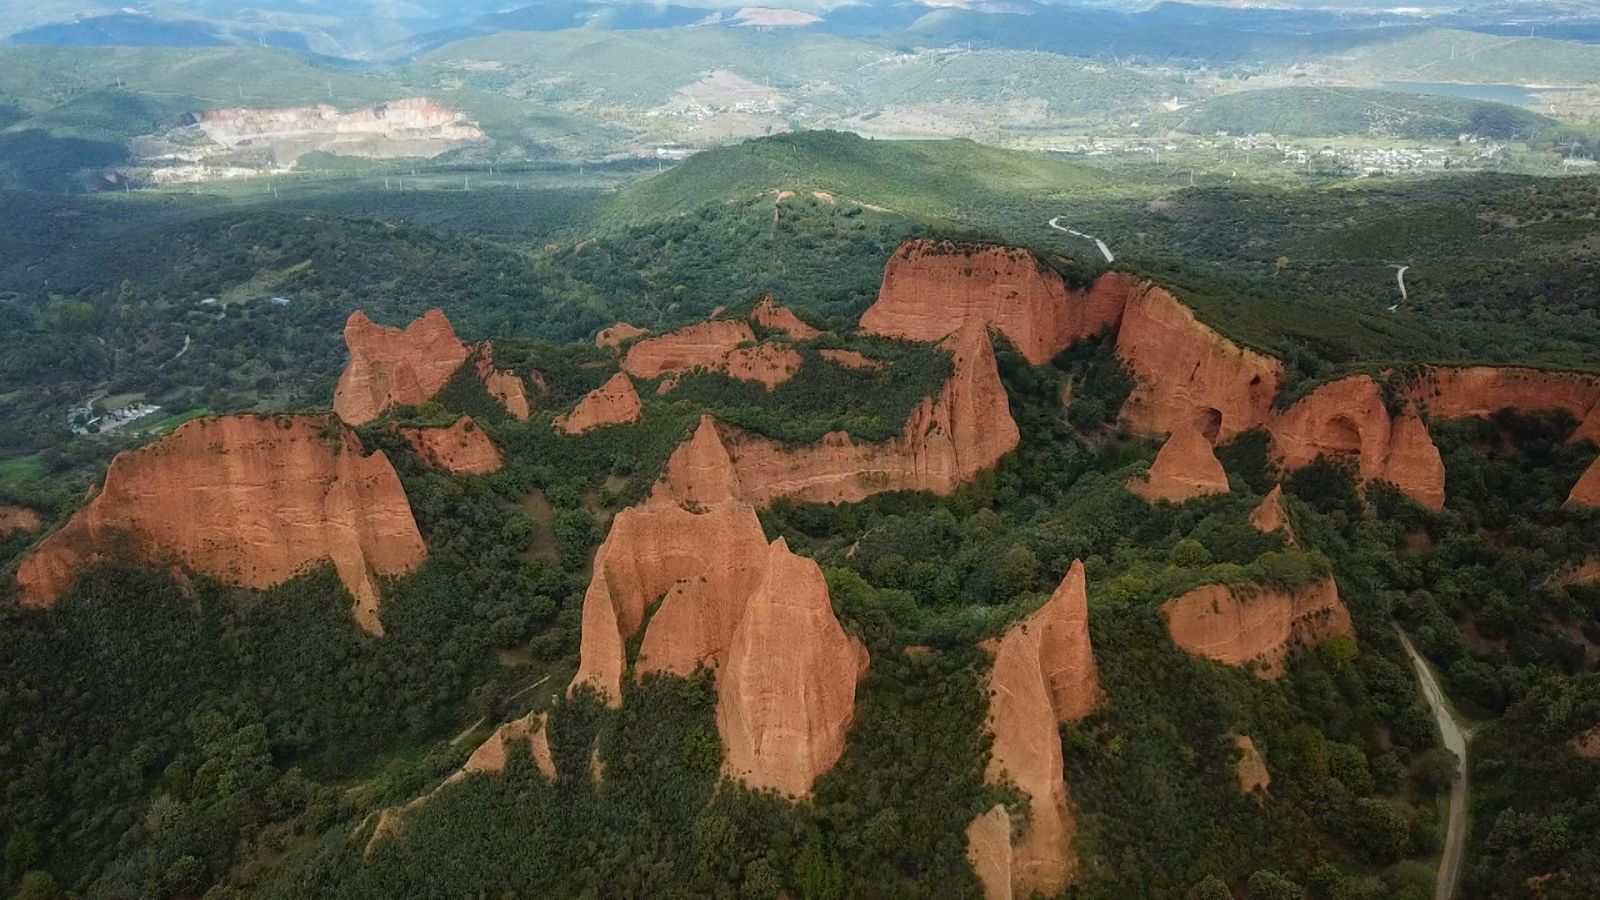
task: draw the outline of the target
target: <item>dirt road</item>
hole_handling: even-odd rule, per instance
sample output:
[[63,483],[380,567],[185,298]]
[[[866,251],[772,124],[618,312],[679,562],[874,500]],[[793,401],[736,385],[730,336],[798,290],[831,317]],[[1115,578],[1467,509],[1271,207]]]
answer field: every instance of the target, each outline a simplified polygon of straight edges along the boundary
[[1451,789],[1447,830],[1441,854],[1434,900],[1450,900],[1454,896],[1463,857],[1467,823],[1467,805],[1470,787],[1470,772],[1466,762],[1470,732],[1462,730],[1451,713],[1443,693],[1432,671],[1398,625],[1396,629],[1417,673],[1425,697],[1440,729],[1444,745],[1458,759],[1458,775]]

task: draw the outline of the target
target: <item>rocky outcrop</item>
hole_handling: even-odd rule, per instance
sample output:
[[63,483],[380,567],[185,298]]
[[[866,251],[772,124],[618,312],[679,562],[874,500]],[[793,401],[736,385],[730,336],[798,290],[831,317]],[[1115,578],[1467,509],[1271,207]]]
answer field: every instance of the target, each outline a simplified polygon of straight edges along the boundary
[[1600,759],[1600,723],[1571,739],[1570,745],[1579,756],[1589,759]]
[[330,560],[355,600],[354,615],[364,629],[381,634],[376,577],[410,573],[427,554],[398,476],[382,452],[366,455],[356,435],[329,418],[312,416],[232,416],[194,420],[149,446],[119,454],[110,465],[101,493],[21,562],[16,575],[25,605],[50,606],[84,565],[107,558],[181,565],[226,582],[261,589],[282,583],[314,565]]
[[34,533],[43,525],[37,511],[24,507],[0,504],[0,535],[15,533]]
[[462,416],[449,427],[397,427],[395,431],[405,438],[419,457],[431,465],[454,473],[478,475],[499,471],[503,462],[501,454],[483,430],[469,416]]
[[900,245],[887,263],[877,301],[859,320],[862,332],[929,342],[942,339],[966,324],[976,324],[1001,332],[1032,364],[1044,364],[1073,341],[1115,326],[1122,315],[1127,276],[1116,274],[1104,276],[1092,290],[1081,294],[1070,291],[1061,277],[1030,252],[1019,248],[913,239]]
[[1354,459],[1360,479],[1387,481],[1423,505],[1436,510],[1443,506],[1445,474],[1442,459],[1422,420],[1409,409],[1393,416],[1384,402],[1381,387],[1369,376],[1361,375],[1338,380],[1319,386],[1268,423],[1273,458],[1281,468],[1292,471],[1321,457]]
[[728,353],[721,364],[722,370],[735,379],[760,383],[769,391],[778,385],[794,377],[801,369],[803,360],[799,352],[786,345],[771,342],[767,342],[752,347],[738,348]]
[[1281,531],[1289,543],[1293,544],[1296,539],[1283,499],[1281,485],[1275,485],[1262,501],[1252,512],[1249,518],[1250,524],[1259,531],[1268,534]]
[[753,309],[750,316],[751,322],[764,328],[782,332],[794,340],[809,340],[821,335],[820,331],[805,323],[791,310],[777,305],[773,296],[768,293]]
[[755,335],[747,322],[732,320],[711,320],[690,325],[662,335],[643,339],[629,347],[622,364],[624,371],[637,378],[654,378],[671,373],[682,373],[699,369],[714,371],[722,369],[727,356],[741,345],[755,342]]
[[[1003,817],[991,809],[968,825],[968,853],[989,897],[1060,893],[1071,878],[1076,860],[1071,844],[1076,830],[1065,785],[1059,726],[1088,716],[1098,702],[1098,680],[1089,637],[1085,577],[1081,561],[1074,564],[1046,605],[986,646],[994,651],[994,664],[986,682],[989,699],[987,726],[994,738],[985,779],[992,783],[1010,782],[1029,797],[1029,819],[1021,839],[1012,839],[1008,816],[1004,832],[998,826]],[[1006,884],[991,880],[1008,876]]]
[[1012,852],[1011,841],[1012,823],[1010,814],[1004,804],[996,804],[983,813],[973,818],[965,830],[968,862],[983,888],[985,900],[1009,900],[1013,897]]
[[1406,395],[1432,418],[1443,419],[1470,417],[1486,417],[1507,408],[1523,411],[1544,410],[1566,410],[1582,423],[1589,421],[1600,404],[1600,376],[1571,372],[1551,372],[1519,367],[1441,367],[1426,367],[1408,388]]
[[595,339],[596,346],[603,349],[612,349],[616,348],[626,341],[648,334],[648,330],[636,327],[626,322],[620,321],[599,331]]
[[471,755],[461,769],[444,783],[449,784],[470,775],[481,774],[498,774],[504,771],[514,749],[522,745],[545,779],[555,780],[556,771],[546,730],[547,714],[530,714],[500,725]]
[[722,437],[734,461],[742,497],[760,507],[782,496],[805,502],[855,502],[877,493],[898,490],[924,490],[945,496],[996,462],[1019,443],[1020,435],[1010,410],[988,335],[981,324],[970,323],[942,344],[953,356],[953,375],[937,395],[923,400],[912,412],[900,437],[882,444],[861,444],[843,433],[827,434],[819,445],[792,448],[763,437],[727,428]]
[[843,631],[831,608],[826,582],[816,562],[793,554],[781,537],[769,547],[762,579],[750,597],[733,636],[725,665],[718,673],[717,725],[725,748],[723,773],[755,789],[769,789],[794,797],[808,795],[817,776],[831,768],[843,752],[845,738],[854,717],[856,684],[869,665],[867,649]]
[[1235,763],[1235,768],[1241,792],[1248,795],[1260,791],[1264,791],[1270,786],[1271,778],[1264,761],[1250,736],[1239,734],[1229,734],[1239,755]]
[[615,374],[602,386],[588,393],[571,412],[554,420],[554,427],[565,434],[577,434],[599,427],[631,423],[638,420],[642,409],[641,401],[631,381],[625,373],[620,372]]
[[1277,678],[1283,674],[1288,657],[1294,648],[1314,646],[1334,636],[1353,636],[1351,620],[1331,577],[1292,591],[1261,585],[1205,585],[1164,603],[1162,609],[1173,641],[1187,653],[1233,666],[1254,665],[1253,673],[1262,678]]
[[1226,493],[1229,489],[1226,473],[1206,438],[1186,424],[1180,423],[1161,448],[1147,473],[1134,476],[1127,484],[1128,489],[1151,502],[1162,500],[1177,503],[1203,496]]
[[199,132],[219,150],[189,141],[183,142],[207,161],[223,150],[265,159],[280,165],[291,165],[307,152],[319,151],[366,158],[433,157],[461,146],[486,142],[487,136],[458,112],[421,97],[396,100],[346,112],[329,105],[268,109],[232,108],[188,113],[179,132]]
[[645,503],[620,512],[595,557],[593,576],[584,598],[579,670],[572,684],[592,686],[610,705],[620,701],[622,677],[627,666],[626,644],[644,625],[648,608],[660,599],[640,647],[636,670],[689,674],[700,666],[716,666],[727,651],[747,601],[760,582],[768,556],[768,545],[753,507],[733,498],[726,454],[712,429],[703,426],[698,435],[676,453],[668,476]]
[[1117,354],[1132,373],[1136,385],[1121,410],[1121,417],[1136,433],[1169,434],[1185,425],[1198,431],[1214,444],[1227,442],[1240,433],[1268,423],[1283,374],[1283,365],[1276,359],[1242,347],[1197,320],[1192,311],[1162,288],[1143,285],[1129,297],[1117,337]]
[[1591,507],[1600,507],[1600,458],[1597,458],[1585,471],[1572,489],[1564,505],[1568,508]]
[[443,312],[434,308],[402,330],[376,325],[360,310],[350,315],[343,334],[351,356],[338,382],[332,407],[342,420],[353,425],[371,421],[393,406],[419,406],[440,391],[469,355],[469,348],[459,340]]
[[862,370],[881,370],[889,364],[885,361],[868,357],[857,351],[849,350],[825,349],[818,352],[822,358],[847,368]]
[[509,370],[497,370],[493,367],[492,348],[486,341],[477,351],[475,361],[476,369],[485,386],[487,393],[501,404],[513,418],[519,421],[526,421],[532,413],[524,381],[517,373]]

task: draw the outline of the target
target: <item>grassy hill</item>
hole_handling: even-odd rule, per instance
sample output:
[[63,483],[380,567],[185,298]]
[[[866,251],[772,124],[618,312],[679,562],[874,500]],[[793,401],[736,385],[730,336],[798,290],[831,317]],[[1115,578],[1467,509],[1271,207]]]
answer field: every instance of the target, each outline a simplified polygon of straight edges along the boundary
[[1308,137],[1369,134],[1410,139],[1452,139],[1463,133],[1498,139],[1527,139],[1557,124],[1545,116],[1506,104],[1462,99],[1340,87],[1290,87],[1235,93],[1206,100],[1190,109],[1165,117],[1164,122],[1174,128],[1198,134],[1226,131],[1235,134],[1268,133],[1283,136]]

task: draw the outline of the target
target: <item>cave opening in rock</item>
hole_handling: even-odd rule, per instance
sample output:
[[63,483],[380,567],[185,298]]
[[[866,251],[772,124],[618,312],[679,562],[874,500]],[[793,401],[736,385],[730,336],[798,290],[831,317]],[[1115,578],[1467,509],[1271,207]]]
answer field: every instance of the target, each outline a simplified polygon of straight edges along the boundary
[[1193,423],[1196,430],[1210,442],[1215,443],[1220,432],[1222,421],[1222,413],[1218,408],[1206,407],[1196,411],[1193,418]]

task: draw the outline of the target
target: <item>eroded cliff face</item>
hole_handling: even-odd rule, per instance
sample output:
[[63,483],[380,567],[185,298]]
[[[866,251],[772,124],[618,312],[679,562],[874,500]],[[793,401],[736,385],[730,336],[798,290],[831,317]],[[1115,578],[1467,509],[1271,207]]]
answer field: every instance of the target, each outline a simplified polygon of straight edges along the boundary
[[687,675],[701,665],[716,666],[724,657],[747,602],[761,580],[769,550],[754,507],[736,498],[731,464],[710,420],[705,419],[693,438],[675,452],[666,475],[647,500],[618,514],[594,561],[594,573],[584,599],[579,668],[572,685],[591,685],[611,706],[620,702],[626,643],[643,626],[647,607],[661,599],[642,641],[635,667],[640,672],[659,671]]
[[[201,163],[267,162],[280,166],[291,166],[305,153],[320,151],[365,158],[432,157],[461,146],[487,142],[487,136],[460,113],[424,98],[407,98],[344,113],[330,105],[265,109],[237,108],[208,110],[187,114],[182,127],[163,137],[183,147],[183,155]],[[204,136],[202,142],[192,139],[194,132]]]
[[1249,519],[1250,524],[1262,533],[1270,533],[1282,531],[1287,541],[1292,544],[1296,541],[1292,526],[1283,499],[1281,485],[1275,485],[1262,501],[1252,512]]
[[1225,443],[1242,432],[1268,423],[1283,375],[1283,366],[1278,360],[1240,346],[1197,320],[1192,311],[1162,288],[1145,285],[1129,298],[1117,337],[1117,354],[1134,375],[1135,387],[1121,410],[1121,416],[1137,433],[1168,434],[1188,425],[1214,443]]
[[360,310],[350,315],[343,334],[351,356],[338,382],[333,403],[334,412],[346,423],[354,425],[371,421],[395,405],[417,406],[432,398],[469,356],[469,348],[459,340],[442,310],[432,309],[402,330],[376,325]]
[[21,532],[30,533],[37,531],[42,524],[39,514],[30,508],[0,504],[0,534],[4,534]]
[[1572,489],[1565,503],[1566,508],[1589,507],[1600,507],[1600,458],[1597,458],[1585,471]]
[[[1002,816],[991,809],[968,825],[968,856],[984,885],[986,897],[1059,893],[1070,880],[1077,860],[1071,846],[1076,827],[1070,811],[1058,727],[1090,714],[1099,700],[1098,679],[1089,636],[1085,577],[1081,562],[1075,562],[1046,605],[988,645],[995,653],[994,664],[986,681],[989,703],[987,727],[994,737],[986,778],[990,783],[1010,782],[1029,796],[1029,821],[1021,840],[1012,839],[1008,816],[1001,831]],[[1006,884],[993,881],[1001,877],[1010,878]]]
[[782,496],[805,502],[855,502],[882,491],[925,490],[944,495],[996,463],[1020,441],[1020,433],[1012,417],[988,336],[981,323],[969,323],[942,344],[953,355],[954,373],[937,396],[924,399],[913,411],[900,437],[882,444],[858,444],[845,433],[829,433],[820,444],[793,449],[761,436],[727,429],[723,438],[734,460],[742,497],[761,507]]
[[567,434],[576,434],[598,427],[631,423],[638,420],[642,409],[641,401],[630,379],[625,373],[620,372],[613,375],[605,384],[589,393],[567,414],[557,418],[554,422],[555,429]]
[[1161,448],[1147,473],[1135,476],[1127,484],[1129,490],[1152,502],[1160,500],[1177,503],[1203,496],[1226,493],[1229,489],[1226,473],[1216,457],[1211,444],[1205,437],[1188,425],[1180,423]]
[[860,330],[869,333],[929,342],[941,340],[966,324],[978,324],[1004,334],[1030,362],[1041,366],[1072,342],[1116,325],[1122,314],[1127,277],[1116,273],[1104,276],[1090,292],[1080,294],[1070,291],[1060,276],[1027,250],[999,246],[960,244],[948,241],[910,240],[899,246],[886,266],[877,301],[860,319]]
[[825,349],[819,351],[819,356],[846,368],[862,370],[880,370],[889,365],[883,360],[870,358],[857,351],[849,350]]
[[1359,375],[1323,384],[1272,419],[1268,425],[1274,462],[1287,471],[1312,463],[1318,456],[1355,459],[1361,480],[1387,480],[1419,503],[1433,509],[1443,508],[1445,475],[1442,459],[1424,424],[1411,409],[1392,416],[1384,402],[1380,385],[1369,376]]
[[751,347],[738,348],[728,353],[721,363],[722,370],[735,379],[761,383],[769,392],[778,385],[794,377],[802,367],[803,359],[798,351],[786,345],[771,342],[767,342]]
[[410,573],[427,555],[398,476],[381,451],[366,456],[356,434],[324,416],[232,416],[193,420],[150,446],[122,453],[113,460],[99,495],[20,563],[17,576],[25,605],[50,606],[83,566],[105,558],[181,565],[226,582],[261,589],[276,585],[329,559],[355,600],[354,615],[364,629],[380,635],[379,596],[373,577]]
[[1600,376],[1569,372],[1551,372],[1519,367],[1436,367],[1427,367],[1408,389],[1408,398],[1425,410],[1430,418],[1443,419],[1470,417],[1486,417],[1502,409],[1533,410],[1567,410],[1581,423],[1588,421],[1600,402]]
[[637,378],[655,378],[666,374],[687,372],[699,369],[714,371],[722,369],[726,356],[743,344],[756,342],[755,335],[747,322],[735,320],[711,320],[690,325],[668,333],[640,340],[629,347],[622,364],[624,371]]
[[806,324],[792,310],[779,306],[772,295],[768,294],[753,308],[750,318],[751,322],[764,328],[780,331],[793,340],[808,340],[818,337],[822,332]]
[[1330,578],[1292,591],[1257,585],[1205,585],[1164,603],[1161,607],[1174,642],[1186,652],[1236,667],[1255,663],[1254,674],[1264,678],[1276,678],[1284,674],[1286,661],[1294,648],[1315,646],[1334,636],[1354,636],[1349,613],[1340,599],[1334,581]]
[[529,714],[500,725],[472,754],[460,770],[445,782],[449,784],[473,774],[498,774],[504,772],[513,749],[523,747],[546,779],[555,780],[556,772],[546,730],[547,714]]
[[493,367],[492,347],[487,341],[478,347],[475,358],[476,369],[485,386],[487,393],[501,404],[513,418],[519,421],[526,421],[531,413],[531,407],[527,394],[526,384],[518,374],[509,370],[497,370]]
[[626,322],[620,321],[599,331],[595,339],[596,346],[603,349],[612,349],[617,347],[622,343],[633,338],[648,334],[648,330],[634,326]]
[[420,458],[432,465],[454,473],[478,475],[499,471],[503,462],[501,454],[483,430],[469,417],[463,415],[449,427],[418,428],[397,426],[396,431],[405,438]]
[[846,735],[854,717],[856,684],[869,665],[868,653],[861,643],[843,631],[831,608],[826,582],[816,562],[793,554],[781,537],[769,547],[762,578],[748,602],[734,634],[725,666],[718,673],[716,720],[725,749],[723,773],[755,789],[772,789],[794,798],[808,795],[817,776],[831,768],[843,752]]

